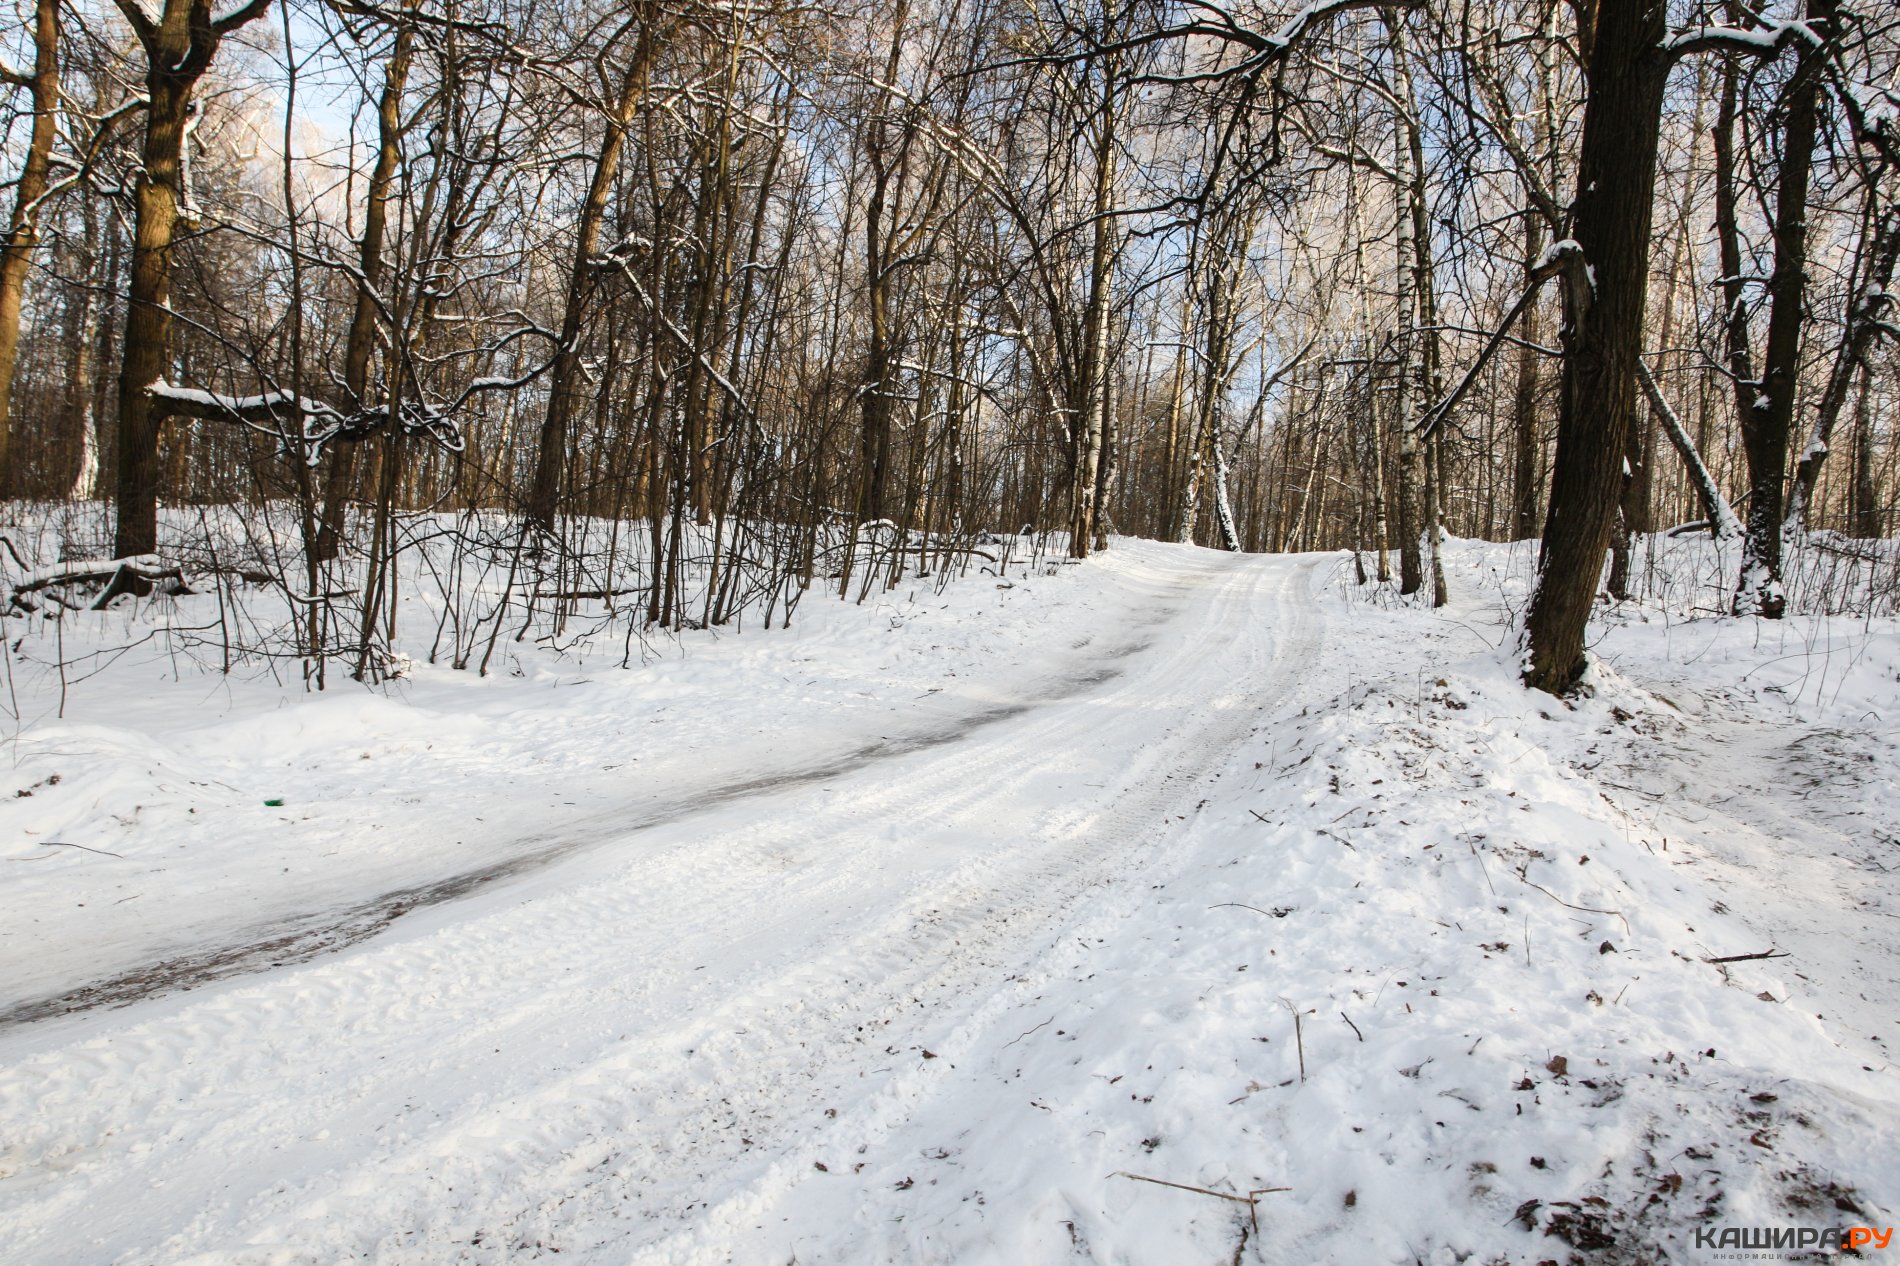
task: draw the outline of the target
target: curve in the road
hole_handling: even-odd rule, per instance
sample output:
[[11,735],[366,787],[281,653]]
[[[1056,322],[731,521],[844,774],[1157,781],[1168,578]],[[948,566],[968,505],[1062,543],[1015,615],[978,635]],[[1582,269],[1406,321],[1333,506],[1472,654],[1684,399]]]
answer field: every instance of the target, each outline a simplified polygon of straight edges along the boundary
[[[617,1260],[718,1260],[720,1232],[807,1175],[811,1147],[831,1149],[891,1127],[926,1084],[918,1040],[978,1041],[1014,979],[1029,971],[1093,893],[1140,882],[1161,862],[1162,822],[1192,808],[1199,785],[1272,706],[1296,696],[1321,644],[1310,564],[1248,558],[1209,564],[1190,610],[1118,675],[1033,707],[1012,707],[955,732],[866,749],[855,767],[735,791],[689,818],[648,825],[636,855],[593,850],[541,881],[533,900],[482,902],[426,931],[211,992],[154,1015],[98,1018],[63,1043],[16,1061],[0,1106],[0,1210],[22,1235],[19,1260],[36,1262],[265,1261],[507,1262],[520,1246],[559,1239],[583,1261],[590,1245]],[[24,1189],[8,1170],[58,1175]]]

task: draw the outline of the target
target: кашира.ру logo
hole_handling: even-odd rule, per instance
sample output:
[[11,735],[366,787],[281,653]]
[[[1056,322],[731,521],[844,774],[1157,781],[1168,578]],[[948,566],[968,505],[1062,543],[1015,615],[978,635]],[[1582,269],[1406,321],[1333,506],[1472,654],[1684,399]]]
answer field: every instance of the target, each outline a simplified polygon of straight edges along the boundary
[[1693,1236],[1696,1248],[1745,1250],[1802,1249],[1842,1250],[1869,1247],[1886,1249],[1892,1242],[1894,1228],[1765,1226],[1698,1228]]

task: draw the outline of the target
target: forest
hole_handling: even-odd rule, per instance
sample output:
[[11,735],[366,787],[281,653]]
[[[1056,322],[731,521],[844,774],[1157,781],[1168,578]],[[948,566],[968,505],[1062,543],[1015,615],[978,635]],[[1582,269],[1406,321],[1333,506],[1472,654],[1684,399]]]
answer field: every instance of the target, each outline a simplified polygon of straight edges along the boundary
[[1446,538],[1542,539],[1538,584],[1524,621],[1527,681],[1560,692],[1578,679],[1592,604],[1642,590],[1648,534],[1698,530],[1738,545],[1728,610],[1778,619],[1788,604],[1790,555],[1847,559],[1865,602],[1891,605],[1893,566],[1869,543],[1894,531],[1897,328],[1889,290],[1900,245],[1900,13],[1864,0],[1769,5],[1523,0],[1453,5],[1332,0],[1297,11],[1195,0],[1071,5],[1008,0],[909,0],[865,7],[685,0],[250,0],[36,0],[5,41],[8,230],[0,263],[0,477],[9,496],[8,613],[45,616],[154,592],[219,592],[251,615],[221,652],[373,681],[390,671],[404,566],[441,591],[453,665],[485,668],[497,636],[560,639],[574,623],[646,631],[782,620],[812,591],[850,598],[1015,551],[1083,558],[1123,533],[1238,551],[1352,550],[1359,580],[1442,604]]
[[0,55],[0,1240],[8,1266],[1059,1266],[1704,1266],[1720,1258],[1858,1259],[1892,1245],[1900,1189],[1900,7],[1891,0],[787,0],[15,0]]

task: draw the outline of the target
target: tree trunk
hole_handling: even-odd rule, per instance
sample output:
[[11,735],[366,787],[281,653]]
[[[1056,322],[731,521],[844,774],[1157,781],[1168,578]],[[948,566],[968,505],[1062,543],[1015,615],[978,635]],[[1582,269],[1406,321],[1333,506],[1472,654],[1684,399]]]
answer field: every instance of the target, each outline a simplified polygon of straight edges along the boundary
[[21,311],[27,274],[37,240],[41,200],[48,189],[51,153],[57,127],[60,91],[58,54],[59,0],[37,0],[34,31],[35,63],[30,82],[33,104],[33,119],[24,161],[15,187],[15,204],[4,243],[0,245],[0,498],[12,491],[11,446],[11,398],[20,334]]
[[1855,451],[1856,457],[1852,496],[1851,519],[1853,535],[1862,539],[1878,539],[1882,534],[1880,509],[1876,493],[1874,439],[1871,403],[1871,369],[1864,363],[1860,366],[1858,395],[1855,420]]
[[1384,448],[1381,429],[1378,424],[1377,391],[1378,376],[1375,367],[1368,365],[1368,396],[1366,414],[1368,429],[1368,458],[1371,498],[1371,526],[1376,552],[1376,579],[1383,585],[1391,580],[1388,509],[1384,469]]
[[1072,505],[1069,553],[1074,558],[1086,558],[1097,528],[1099,471],[1105,439],[1110,322],[1108,308],[1115,250],[1116,222],[1111,213],[1116,170],[1117,64],[1112,57],[1102,63],[1103,89],[1096,135],[1092,238],[1079,390],[1072,394],[1075,459],[1072,475]]
[[181,159],[192,83],[180,81],[156,60],[148,81],[147,129],[135,194],[135,223],[118,398],[117,524],[114,550],[118,558],[157,552],[157,496],[160,479],[159,439],[162,417],[148,389],[167,375],[170,345],[173,242],[183,198]]
[[[1094,514],[1093,548],[1101,552],[1109,547],[1107,508],[1110,502],[1110,494],[1120,460],[1117,392],[1119,378],[1112,364],[1105,364],[1101,379],[1102,449],[1098,467]],[[1221,507],[1227,507],[1227,495],[1224,478],[1224,463],[1216,462],[1221,479],[1218,493]],[[1227,510],[1224,521],[1231,539],[1232,527],[1232,512]]]
[[885,487],[888,475],[893,386],[892,381],[891,292],[895,271],[884,257],[887,186],[890,174],[877,147],[871,145],[872,184],[865,211],[864,235],[867,282],[867,339],[865,369],[860,387],[860,482],[857,516],[859,526],[885,518]]
[[[1786,611],[1780,579],[1785,479],[1797,388],[1806,284],[1808,194],[1818,121],[1818,94],[1823,58],[1804,45],[1787,92],[1787,114],[1783,131],[1774,228],[1775,262],[1767,287],[1771,308],[1762,377],[1741,411],[1742,433],[1749,474],[1749,500],[1741,575],[1733,605],[1734,614],[1779,619]],[[1831,19],[1831,0],[1811,0],[1806,9],[1809,19]],[[1737,379],[1738,395],[1749,396],[1750,386]]]
[[78,455],[73,480],[67,493],[73,502],[88,502],[96,496],[100,465],[100,449],[97,425],[97,391],[94,381],[94,360],[99,340],[99,292],[105,289],[98,246],[99,218],[94,200],[82,199],[81,215],[86,240],[79,249],[80,283],[68,307],[67,341],[73,358],[67,393],[68,423],[77,442]]
[[[1538,354],[1532,347],[1520,345],[1517,349],[1512,407],[1512,424],[1514,447],[1511,540],[1527,540],[1537,535],[1537,486],[1542,448],[1537,429]],[[1544,251],[1543,221],[1534,213],[1526,212],[1525,269],[1528,277]],[[1538,305],[1534,300],[1523,315],[1522,338],[1525,344],[1534,344],[1538,338]]]
[[642,20],[633,57],[621,81],[621,91],[607,120],[600,151],[579,216],[573,263],[569,276],[559,343],[549,370],[548,402],[540,434],[534,476],[523,513],[530,523],[543,530],[552,530],[561,488],[561,475],[566,462],[569,429],[583,402],[584,388],[580,371],[582,332],[595,289],[602,226],[633,114],[644,94],[647,72],[661,44],[659,33],[654,30],[649,15]]
[[142,46],[146,62],[146,129],[134,195],[134,232],[119,382],[115,554],[124,557],[157,552],[157,497],[161,474],[159,437],[164,415],[149,390],[166,376],[170,352],[173,246],[182,210],[188,203],[183,159],[186,135],[193,112],[192,92],[211,64],[223,36],[268,12],[268,0],[253,0],[222,18],[211,19],[198,0],[167,0],[157,20],[139,0],[120,0],[119,6]]
[[1444,567],[1443,552],[1444,539],[1443,518],[1445,511],[1443,436],[1442,431],[1433,434],[1427,442],[1427,450],[1429,467],[1427,524],[1430,546],[1430,570],[1432,581],[1432,606],[1436,608],[1448,605],[1448,589]]
[[1429,370],[1421,363],[1419,326],[1426,324],[1420,260],[1429,256],[1429,244],[1415,240],[1423,230],[1426,210],[1420,198],[1423,175],[1418,163],[1422,153],[1416,120],[1408,112],[1413,98],[1402,23],[1388,19],[1395,70],[1400,78],[1400,98],[1406,107],[1395,130],[1397,185],[1396,227],[1399,375],[1396,394],[1399,453],[1397,476],[1398,523],[1400,539],[1400,593],[1408,596],[1425,584],[1425,560],[1421,552],[1424,531],[1436,528],[1426,521],[1424,480],[1428,477],[1414,425],[1419,413],[1419,398],[1428,390]]
[[[382,282],[388,206],[401,153],[401,105],[413,56],[414,29],[406,24],[397,34],[387,66],[378,111],[379,150],[366,187],[364,228],[358,244],[357,294],[345,346],[343,379],[349,405],[359,410],[369,406],[369,377],[380,321],[378,288]],[[354,484],[356,444],[334,444],[328,458],[321,524],[315,553],[321,561],[337,557],[346,506]]]
[[1621,467],[1630,423],[1644,313],[1661,108],[1669,63],[1661,49],[1666,17],[1663,0],[1628,0],[1596,9],[1571,232],[1582,257],[1564,272],[1564,351],[1557,446],[1537,580],[1526,623],[1527,685],[1556,693],[1573,687],[1586,667],[1585,636],[1619,499]]
[[[1889,206],[1871,221],[1863,237],[1862,258],[1846,317],[1846,325],[1826,384],[1815,407],[1815,420],[1811,436],[1795,468],[1784,531],[1793,535],[1805,530],[1807,513],[1838,419],[1858,370],[1861,382],[1860,417],[1865,423],[1871,368],[1868,358],[1889,308],[1891,283],[1900,251],[1900,207]],[[1867,445],[1868,461],[1857,469],[1856,479],[1871,470],[1872,434],[1862,427],[1856,442]],[[1870,483],[1863,505],[1874,504]],[[1869,191],[1870,202],[1879,195]]]

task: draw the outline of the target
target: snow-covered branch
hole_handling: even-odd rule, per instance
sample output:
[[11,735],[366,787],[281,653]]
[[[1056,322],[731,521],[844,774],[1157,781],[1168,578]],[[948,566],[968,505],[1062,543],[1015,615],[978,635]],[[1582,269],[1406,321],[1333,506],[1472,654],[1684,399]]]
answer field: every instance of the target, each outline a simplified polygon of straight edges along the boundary
[[1665,39],[1661,49],[1672,60],[1698,52],[1723,51],[1758,57],[1772,57],[1797,43],[1806,43],[1817,49],[1824,48],[1826,40],[1809,22],[1798,20],[1785,21],[1762,17],[1757,26],[1701,25],[1678,30]]
[[1743,526],[1703,461],[1679,416],[1663,395],[1648,365],[1639,357],[1637,361],[1637,376],[1640,387],[1660,420],[1665,434],[1675,449],[1696,492],[1717,539],[1739,539],[1743,534]]
[[155,553],[111,559],[77,559],[30,569],[4,588],[5,600],[0,610],[32,612],[39,609],[30,596],[61,585],[109,582],[105,591],[94,605],[99,606],[126,589],[133,582],[147,586],[159,580],[181,580],[180,568],[165,564]]
[[[381,406],[345,413],[322,401],[280,390],[248,396],[234,396],[175,386],[161,380],[145,387],[158,410],[169,416],[235,423],[265,431],[290,446],[293,440],[285,428],[296,426],[301,460],[315,466],[327,444],[338,441],[356,441],[389,429],[390,411]],[[426,405],[403,407],[396,420],[403,433],[424,436],[452,451],[463,450],[461,430],[451,413]]]

